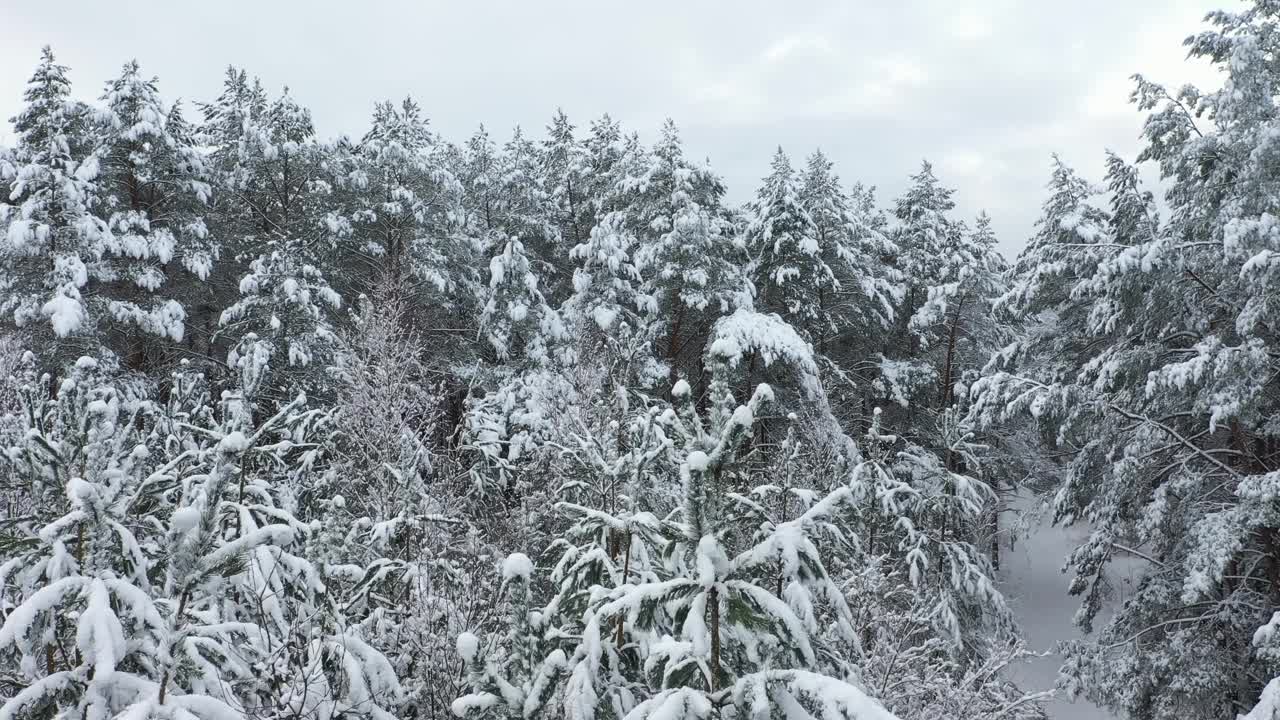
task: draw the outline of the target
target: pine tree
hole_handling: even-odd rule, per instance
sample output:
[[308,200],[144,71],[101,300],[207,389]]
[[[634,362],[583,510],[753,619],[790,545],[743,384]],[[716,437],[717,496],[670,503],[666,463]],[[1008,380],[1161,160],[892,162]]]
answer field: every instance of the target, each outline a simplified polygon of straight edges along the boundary
[[753,266],[753,282],[758,295],[756,304],[759,308],[777,312],[811,338],[825,337],[835,331],[836,321],[822,304],[825,296],[833,296],[841,289],[833,270],[825,261],[818,238],[818,227],[799,199],[793,170],[787,157],[779,147],[771,164],[772,170],[757,193],[752,209],[754,216],[744,238]]
[[626,153],[620,124],[606,114],[591,122],[590,134],[583,143],[583,180],[585,184],[584,196],[592,221],[600,220],[607,213],[621,210],[624,205],[617,188],[624,175],[623,161]]
[[450,708],[459,718],[488,718],[537,717],[550,702],[566,662],[563,650],[554,647],[545,633],[546,616],[532,605],[532,562],[526,555],[515,553],[507,557],[502,564],[503,587],[509,607],[506,633],[496,657],[491,658],[479,653],[479,639],[471,633],[459,634],[457,646],[469,675],[472,692],[455,700]]
[[1109,218],[1106,213],[1090,204],[1089,199],[1096,194],[1096,189],[1055,156],[1049,185],[1050,195],[1043,205],[1041,218],[1037,222],[1037,232],[1020,254],[1012,270],[1017,281],[1000,303],[1016,312],[1026,312],[1032,308],[1030,302],[1033,297],[1040,303],[1068,301],[1067,295],[1075,282],[1091,274],[1100,257],[1097,246],[1105,241]]
[[352,167],[347,172],[349,206],[344,212],[352,227],[349,242],[353,247],[352,260],[370,266],[351,283],[365,292],[376,282],[388,282],[398,287],[411,278],[430,289],[441,304],[453,305],[461,294],[474,290],[475,276],[469,269],[475,258],[474,244],[459,233],[461,188],[440,157],[438,139],[431,133],[418,105],[408,97],[398,106],[386,101],[375,108],[372,126],[352,153]]
[[[1003,365],[978,387],[981,409],[992,417],[1032,416],[1063,462],[1053,505],[1059,521],[1090,520],[1091,534],[1067,559],[1075,573],[1070,592],[1084,596],[1076,623],[1093,634],[1069,647],[1064,672],[1066,687],[1128,716],[1154,718],[1234,716],[1269,696],[1268,681],[1280,673],[1270,646],[1271,608],[1276,602],[1274,512],[1263,504],[1274,482],[1273,394],[1267,387],[1273,370],[1268,323],[1274,296],[1269,247],[1270,206],[1259,189],[1274,181],[1272,167],[1243,159],[1268,154],[1268,124],[1280,80],[1266,58],[1275,44],[1276,8],[1260,2],[1239,13],[1210,13],[1212,28],[1188,40],[1192,55],[1219,65],[1227,76],[1222,89],[1206,93],[1189,86],[1175,93],[1139,77],[1133,99],[1148,114],[1141,160],[1158,162],[1168,187],[1169,220],[1159,223],[1130,169],[1117,160],[1107,162],[1113,214],[1086,206],[1084,182],[1056,182],[1041,233],[1019,264],[1017,304],[1045,326],[1027,353],[1009,352]],[[1128,555],[1147,561],[1130,599],[1104,622],[1100,620],[1111,561]]]
[[539,287],[539,277],[534,273],[522,242],[513,238],[500,247],[500,252],[490,260],[489,294],[480,322],[484,333],[499,361],[522,356],[536,363],[550,362],[553,344],[565,339],[563,325],[557,312],[548,305]]
[[964,230],[951,250],[955,259],[956,270],[946,282],[929,288],[928,299],[910,320],[910,327],[919,332],[926,332],[940,339],[938,408],[950,408],[957,399],[957,387],[966,371],[976,372],[985,362],[991,352],[1004,345],[1005,334],[992,316],[993,302],[1005,289],[1003,278],[1007,268],[995,248],[996,239],[991,229],[989,216],[981,213],[972,231]]
[[547,304],[522,243],[512,237],[490,261],[490,285],[480,322],[482,336],[488,343],[495,362],[474,380],[487,382],[489,392],[473,398],[467,410],[465,432],[470,448],[476,451],[479,460],[470,472],[477,490],[484,492],[501,487],[510,502],[519,502],[522,486],[517,477],[522,465],[534,460],[561,409],[574,403],[573,391],[561,369],[571,358],[566,355],[567,332],[559,313]]
[[[749,404],[733,408],[732,394],[725,392],[727,365],[717,362],[717,390],[709,417],[700,418],[687,384],[679,382],[674,395],[682,407],[670,431],[680,444],[677,455],[684,493],[669,541],[669,557],[658,577],[625,584],[610,593],[604,603],[587,611],[582,645],[569,663],[573,690],[566,711],[574,718],[594,718],[613,709],[630,717],[705,717],[720,703],[736,705],[739,712],[774,712],[795,702],[812,702],[824,694],[835,701],[816,710],[827,717],[884,718],[892,717],[854,687],[816,670],[757,669],[764,655],[766,667],[797,663],[818,669],[812,618],[801,614],[814,595],[804,588],[809,586],[847,613],[831,583],[810,535],[819,529],[848,495],[845,487],[813,506],[803,518],[748,545],[742,553],[730,558],[729,545],[736,539],[734,507],[750,512],[755,505],[729,491],[742,443],[749,437],[753,419],[772,398],[768,385],[757,388]],[[601,662],[626,648],[625,653],[640,652],[639,665],[651,669],[660,681],[634,700],[604,696],[616,691],[602,684]],[[631,638],[606,655],[601,627],[617,622],[619,637]],[[783,598],[770,589],[780,566],[787,589]]]
[[[219,334],[232,340],[252,335],[273,345],[273,351],[286,360],[291,372],[281,372],[277,379],[292,387],[284,392],[288,396],[298,389],[316,390],[334,349],[333,314],[341,305],[341,297],[328,285],[328,262],[334,257],[335,229],[320,207],[333,188],[320,177],[321,165],[309,111],[296,103],[286,91],[255,118],[250,112],[237,136],[222,140],[239,148],[220,170],[221,181],[248,203],[248,215],[232,207],[246,233],[233,247],[247,263],[238,283],[239,297],[228,305],[219,318]],[[216,108],[205,111],[210,123],[215,125],[224,110]],[[228,92],[238,97],[237,77]]]
[[631,256],[636,251],[636,240],[626,229],[624,217],[619,213],[609,213],[591,231],[590,239],[573,249],[571,255],[579,263],[574,275],[574,293],[561,307],[571,335],[577,339],[578,374],[583,385],[589,383],[588,376],[597,378],[599,392],[604,395],[612,395],[638,384],[647,387],[661,380],[664,374],[653,353],[654,310],[652,298],[641,293],[641,276]]
[[18,142],[6,164],[7,197],[0,204],[0,222],[5,225],[4,272],[0,278],[1,310],[14,324],[34,334],[31,339],[52,350],[53,360],[67,360],[79,351],[95,352],[105,314],[97,297],[105,271],[101,260],[112,235],[107,224],[92,212],[100,196],[98,157],[93,154],[85,108],[71,100],[67,68],[58,64],[48,46],[24,93],[25,106],[13,120]]
[[[903,279],[903,294],[895,314],[899,324],[878,350],[879,359],[870,387],[879,397],[862,396],[864,428],[871,406],[887,405],[893,412],[905,416],[887,418],[893,424],[901,423],[903,431],[913,425],[922,411],[934,404],[926,401],[928,391],[936,388],[941,370],[927,355],[940,339],[945,339],[937,319],[937,303],[929,300],[947,296],[948,287],[954,288],[959,278],[975,261],[964,248],[965,226],[948,215],[954,209],[953,190],[943,186],[933,173],[932,166],[925,162],[910,186],[895,203],[894,215],[898,222],[893,232],[898,254],[891,260]],[[905,412],[896,411],[894,405],[904,408]]]
[[699,348],[710,319],[748,302],[747,283],[735,261],[741,251],[727,235],[729,227],[720,204],[725,190],[720,178],[706,166],[686,160],[676,125],[668,120],[657,145],[643,157],[635,156],[641,149],[633,146],[631,159],[624,160],[629,174],[618,187],[633,198],[624,211],[628,226],[640,241],[635,260],[643,278],[642,291],[654,299],[657,316],[665,327],[659,355],[668,363],[673,384],[680,364],[687,361],[690,350]]
[[341,306],[341,298],[330,287],[319,269],[301,260],[286,249],[274,251],[251,261],[248,272],[240,281],[241,299],[222,312],[220,324],[235,334],[263,332],[263,338],[281,351],[290,366],[305,368],[314,363],[322,367],[328,360],[336,341],[330,317]]
[[542,149],[517,126],[510,140],[502,146],[498,192],[502,233],[519,238],[528,250],[537,272],[542,279],[545,293],[555,303],[566,297],[571,275],[568,260],[568,251],[574,244],[564,247],[564,240],[555,221],[556,217],[549,190],[544,184],[542,169],[544,162]]
[[[177,344],[185,339],[187,297],[201,294],[198,283],[209,280],[218,251],[209,241],[209,231],[202,214],[211,194],[204,162],[177,105],[167,111],[159,95],[155,79],[145,79],[136,61],[125,65],[119,77],[107,84],[99,126],[97,155],[101,171],[102,211],[112,237],[105,247],[107,272],[115,288],[108,303],[108,312],[124,326],[134,326],[143,334],[165,338]],[[155,297],[169,282],[181,283],[181,300]],[[179,266],[193,277],[189,281],[174,277]],[[144,352],[143,348],[130,348],[132,355]]]
[[[964,262],[964,258],[958,257],[954,247],[961,233],[958,224],[947,215],[955,206],[952,189],[942,186],[928,162],[923,162],[920,171],[911,177],[912,184],[904,194],[895,201],[894,214],[900,224],[894,235],[898,249],[897,266],[905,281],[905,295],[899,316],[909,329],[913,317],[928,300],[931,288],[939,286],[951,280]],[[930,338],[911,333],[927,344]]]
[[501,232],[502,220],[500,197],[501,180],[500,152],[482,124],[457,154],[454,173],[463,187],[463,204],[466,217],[464,224],[471,232],[489,241],[493,234]]
[[[837,329],[868,333],[891,326],[896,303],[900,301],[900,279],[895,271],[886,265],[885,260],[896,254],[897,250],[878,224],[873,199],[863,199],[857,189],[849,197],[843,192],[831,161],[819,150],[810,155],[798,191],[801,205],[813,220],[821,258],[832,270],[839,287],[839,292],[820,292],[818,300],[819,312],[829,315]],[[829,335],[825,334],[816,339],[819,351],[824,354],[829,352]]]
[[543,165],[541,183],[548,194],[548,201],[554,209],[558,235],[569,248],[575,247],[587,241],[594,219],[594,214],[588,202],[588,187],[585,149],[575,135],[575,129],[563,111],[559,110],[547,129],[547,138],[543,142],[541,154]]

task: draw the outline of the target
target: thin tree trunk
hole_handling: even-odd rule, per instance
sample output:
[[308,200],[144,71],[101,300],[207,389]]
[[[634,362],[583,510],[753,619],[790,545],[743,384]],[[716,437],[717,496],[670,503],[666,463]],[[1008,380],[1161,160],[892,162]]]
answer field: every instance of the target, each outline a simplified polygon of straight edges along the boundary
[[990,556],[994,570],[999,571],[1001,562],[999,534],[1000,530],[999,520],[1000,522],[1001,501],[998,477],[993,477],[992,488],[994,495],[994,505],[991,516],[990,525]]
[[[624,567],[622,579],[623,586],[628,582],[631,554],[632,537],[630,532],[627,533],[624,561]],[[621,650],[624,638],[624,622],[625,614],[619,613],[616,624],[615,645],[617,649]]]
[[[166,668],[161,678],[158,696],[158,705],[164,705],[167,692],[167,687],[170,677],[170,669]],[[189,591],[185,589],[180,598],[177,611],[174,617],[175,627],[181,622],[181,618],[185,611],[185,607],[189,598]]]
[[678,294],[673,292],[673,303],[676,307],[676,313],[668,341],[667,358],[670,365],[669,370],[669,384],[674,386],[678,378],[678,366],[677,359],[680,351],[679,340],[679,334],[684,316],[685,310],[679,301]]
[[961,313],[964,306],[963,298],[958,305],[949,330],[941,396],[941,408],[949,407],[953,400],[954,386],[954,374],[953,370],[954,358]]
[[707,596],[710,604],[710,622],[711,644],[710,673],[711,673],[710,684],[711,692],[719,691],[721,668],[720,613],[718,589],[712,588]]

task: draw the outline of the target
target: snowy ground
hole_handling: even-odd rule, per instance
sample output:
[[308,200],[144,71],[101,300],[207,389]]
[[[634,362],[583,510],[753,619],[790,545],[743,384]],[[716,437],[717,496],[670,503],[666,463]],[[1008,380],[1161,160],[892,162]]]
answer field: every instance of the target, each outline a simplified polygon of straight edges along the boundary
[[[1069,576],[1059,572],[1067,553],[1087,535],[1088,529],[1082,525],[1065,528],[1051,526],[1046,517],[1037,522],[1033,519],[1026,537],[1019,539],[1011,551],[1006,548],[1002,566],[1003,588],[1022,628],[1028,648],[1038,652],[1051,651],[1058,641],[1079,637],[1079,632],[1070,621],[1078,606],[1078,598],[1066,595]],[[1052,688],[1061,662],[1060,655],[1050,654],[1018,668],[1013,677],[1028,691]],[[1049,717],[1053,720],[1113,720],[1115,716],[1083,700],[1072,703],[1063,697],[1049,702]],[[1133,587],[1135,564],[1115,563],[1116,603]],[[1034,503],[1024,498],[1015,505],[1020,512],[1029,511]]]

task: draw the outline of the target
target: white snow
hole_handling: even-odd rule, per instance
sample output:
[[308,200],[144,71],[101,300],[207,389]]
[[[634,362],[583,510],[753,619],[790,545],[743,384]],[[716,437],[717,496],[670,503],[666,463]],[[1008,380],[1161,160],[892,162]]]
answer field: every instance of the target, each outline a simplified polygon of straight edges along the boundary
[[771,365],[778,360],[784,360],[805,374],[817,375],[817,367],[813,357],[812,347],[798,334],[792,326],[776,315],[740,309],[716,322],[710,347],[710,353],[731,365],[736,365],[748,351],[757,351],[766,365]]
[[[1027,537],[1016,540],[1012,551],[1005,544],[1001,567],[1002,590],[1023,632],[1028,650],[1050,654],[1012,668],[1010,675],[1027,693],[1054,688],[1063,657],[1052,650],[1060,642],[1080,638],[1081,634],[1072,621],[1081,599],[1067,594],[1070,575],[1060,572],[1068,553],[1088,536],[1088,527],[1079,524],[1068,527],[1052,526],[1047,518],[1040,518],[1031,524]],[[1120,720],[1117,717],[1083,699],[1072,702],[1064,697],[1057,697],[1045,703],[1049,720]],[[1112,607],[1123,601],[1136,585],[1139,564],[1133,560],[1114,558],[1111,570],[1117,594],[1112,600]],[[1036,505],[1030,497],[1022,496],[1011,503],[1013,512],[1004,515],[1012,521],[1015,513],[1029,513]],[[1100,626],[1110,614],[1109,608],[1104,608],[1094,626]]]
[[696,450],[689,453],[686,461],[691,471],[700,472],[706,471],[709,465],[709,456],[703,451]]
[[474,661],[479,649],[479,638],[471,632],[462,632],[457,636],[456,643],[456,649],[458,654],[465,662],[470,663]]
[[172,516],[171,521],[172,530],[177,534],[181,535],[186,534],[198,526],[200,521],[201,513],[197,507],[191,506],[185,506],[175,511]]
[[45,303],[42,308],[42,313],[48,318],[55,333],[58,337],[66,337],[80,329],[85,322],[85,314],[83,306],[78,299],[60,294]]
[[1239,720],[1274,720],[1280,716],[1280,678],[1275,678],[1268,682],[1264,689],[1257,705],[1246,715],[1242,716]]
[[603,306],[599,306],[593,310],[593,318],[598,326],[603,331],[608,330],[613,324],[616,318],[617,313],[614,309]]
[[242,433],[237,431],[228,434],[220,441],[219,446],[220,451],[228,453],[241,453],[248,449],[249,445],[249,439]]
[[505,558],[502,567],[502,573],[504,581],[509,581],[516,578],[520,578],[526,581],[532,576],[533,570],[533,564],[529,557],[522,553],[512,553]]

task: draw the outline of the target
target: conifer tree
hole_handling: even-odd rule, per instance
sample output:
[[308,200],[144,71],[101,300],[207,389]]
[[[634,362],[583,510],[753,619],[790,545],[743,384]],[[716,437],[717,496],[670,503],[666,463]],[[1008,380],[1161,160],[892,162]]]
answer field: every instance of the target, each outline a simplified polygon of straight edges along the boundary
[[[830,316],[837,331],[853,330],[868,333],[891,326],[896,304],[900,299],[900,277],[885,261],[898,251],[878,224],[873,200],[864,200],[857,189],[849,196],[844,192],[830,160],[819,150],[812,154],[800,179],[799,197],[802,207],[808,212],[814,223],[820,256],[832,270],[839,287],[837,292],[819,292],[818,311]],[[819,352],[825,354],[833,349],[828,346],[830,334],[815,338]]]
[[[571,248],[586,242],[595,218],[588,201],[588,186],[585,148],[575,135],[575,129],[562,109],[558,110],[547,130],[547,137],[543,144],[541,153],[543,165],[541,182],[548,195],[548,201],[554,209],[557,233],[567,247]],[[600,168],[601,171],[607,172],[607,168]]]
[[[952,251],[961,234],[959,225],[947,215],[954,209],[953,190],[942,185],[928,162],[923,162],[920,171],[911,177],[912,184],[904,194],[895,201],[894,214],[900,224],[894,235],[898,251],[897,268],[904,278],[904,300],[898,316],[909,332],[912,318],[928,300],[931,288],[948,282],[964,262]],[[920,336],[918,332],[912,332],[914,349],[921,343],[927,344],[929,338]]]
[[95,352],[106,314],[97,295],[105,272],[102,262],[106,244],[112,239],[109,226],[93,211],[99,201],[99,158],[92,153],[92,142],[86,110],[71,99],[66,67],[57,63],[52,51],[47,47],[23,94],[25,105],[13,121],[18,142],[3,168],[9,191],[0,202],[0,222],[5,226],[4,269],[0,275],[1,310],[11,323],[30,332],[59,361],[68,360],[80,351]]
[[624,177],[623,159],[627,156],[620,124],[606,114],[591,122],[590,133],[583,143],[583,180],[586,184],[584,196],[592,221],[597,221],[609,212],[621,210],[623,206],[618,191],[618,184]]
[[749,287],[735,260],[741,253],[729,235],[730,228],[720,204],[725,190],[720,178],[706,166],[687,161],[675,123],[667,121],[652,152],[639,157],[640,148],[632,146],[631,159],[624,160],[629,174],[618,187],[633,198],[624,211],[628,226],[640,241],[635,260],[643,278],[642,291],[654,300],[657,316],[665,327],[659,354],[669,365],[673,385],[679,365],[688,360],[689,353],[699,347],[711,319],[749,301]]
[[[1133,99],[1147,115],[1142,161],[1155,161],[1167,183],[1168,221],[1158,222],[1132,171],[1116,158],[1108,160],[1108,183],[1114,194],[1111,214],[1089,202],[1087,184],[1058,171],[1040,231],[1019,263],[1014,307],[1027,309],[1037,331],[1030,342],[1002,354],[1000,366],[978,387],[979,409],[990,418],[1031,416],[1060,459],[1053,512],[1062,523],[1087,518],[1092,532],[1068,557],[1072,593],[1083,596],[1076,623],[1092,634],[1070,647],[1063,671],[1065,687],[1126,715],[1158,719],[1184,716],[1229,717],[1272,702],[1268,682],[1279,673],[1271,650],[1275,578],[1274,514],[1262,504],[1274,483],[1273,393],[1267,388],[1273,369],[1268,318],[1274,302],[1270,241],[1271,207],[1260,189],[1274,180],[1272,164],[1248,159],[1270,156],[1267,126],[1280,78],[1266,58],[1275,46],[1276,8],[1259,2],[1238,13],[1210,13],[1211,28],[1187,40],[1192,56],[1208,59],[1225,72],[1223,88],[1205,92],[1189,85],[1174,93],[1139,76]],[[1121,557],[1139,557],[1145,564],[1129,600],[1103,622],[1109,564]]]
[[757,294],[756,307],[777,312],[811,338],[824,337],[834,332],[836,321],[823,306],[823,297],[836,295],[840,288],[833,269],[825,261],[818,237],[818,229],[812,217],[801,204],[794,172],[786,155],[779,147],[772,161],[771,172],[759,190],[752,209],[754,217],[747,229],[744,239],[753,262],[753,281]]
[[[205,295],[198,284],[209,279],[218,251],[211,242],[203,213],[211,194],[205,163],[177,106],[167,109],[160,98],[155,79],[145,79],[136,61],[125,64],[119,77],[108,83],[103,99],[104,108],[99,121],[98,155],[101,171],[102,213],[112,234],[104,258],[114,287],[108,309],[115,320],[144,334],[182,343],[186,332],[186,305]],[[156,297],[165,284],[179,283],[167,301]],[[129,348],[131,356],[146,352],[142,347]]]
[[351,166],[346,173],[348,207],[344,211],[351,226],[350,237],[343,240],[352,246],[351,258],[368,268],[352,283],[366,293],[374,283],[385,282],[410,289],[420,285],[443,306],[466,305],[457,299],[475,291],[476,275],[470,270],[475,258],[475,243],[460,233],[462,189],[444,163],[439,150],[440,141],[430,131],[417,103],[408,97],[398,106],[388,102],[377,104],[370,129],[352,151]]

